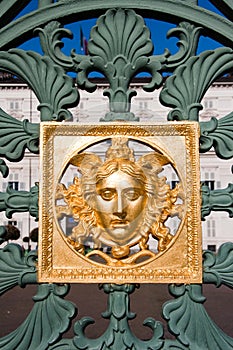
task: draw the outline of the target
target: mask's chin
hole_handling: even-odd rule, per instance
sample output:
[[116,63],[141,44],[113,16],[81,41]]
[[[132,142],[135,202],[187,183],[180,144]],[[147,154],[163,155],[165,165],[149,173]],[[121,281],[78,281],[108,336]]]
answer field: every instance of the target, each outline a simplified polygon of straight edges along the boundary
[[117,227],[117,228],[110,230],[111,229],[106,229],[100,228],[101,233],[99,236],[99,240],[103,243],[112,247],[115,246],[122,246],[129,245],[131,246],[137,243],[140,239],[140,236],[138,228],[131,232],[128,231],[128,228],[124,227]]

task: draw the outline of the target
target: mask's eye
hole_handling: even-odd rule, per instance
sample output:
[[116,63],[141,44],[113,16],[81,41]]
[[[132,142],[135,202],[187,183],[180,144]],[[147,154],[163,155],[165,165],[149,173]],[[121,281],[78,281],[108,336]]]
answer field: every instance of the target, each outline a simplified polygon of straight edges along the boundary
[[98,192],[98,193],[102,198],[104,200],[108,201],[112,200],[115,196],[116,195],[116,191],[114,189],[106,188],[107,189],[103,189]]
[[142,191],[138,190],[140,189],[135,188],[132,188],[128,189],[124,191],[124,195],[128,200],[133,201],[137,200],[142,194]]

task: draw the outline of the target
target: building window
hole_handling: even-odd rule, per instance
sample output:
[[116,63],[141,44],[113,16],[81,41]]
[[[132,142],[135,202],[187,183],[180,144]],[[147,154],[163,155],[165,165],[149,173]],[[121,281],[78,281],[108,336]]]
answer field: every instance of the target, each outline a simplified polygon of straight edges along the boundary
[[2,185],[2,191],[6,191],[6,190],[8,186],[15,190],[25,190],[25,183],[23,182],[14,181],[11,181],[7,182],[3,182]]
[[24,182],[20,182],[19,185],[20,185],[19,188],[21,191],[26,189],[24,188],[26,187]]
[[209,245],[208,244],[207,249],[211,251],[216,252],[216,245]]
[[148,101],[139,101],[139,109],[142,110],[147,110],[148,108]]
[[214,190],[216,186],[215,173],[216,172],[210,171],[209,172],[205,172],[204,174],[204,178],[203,183],[208,186],[210,190]]
[[17,226],[17,221],[8,221],[8,225]]
[[20,188],[19,178],[19,174],[17,173],[11,173],[9,176],[9,180],[8,182],[4,182],[2,185],[2,190],[5,191],[8,186],[15,190],[19,190]]
[[213,109],[214,107],[214,100],[212,99],[206,99],[204,102],[204,108],[207,109]]
[[19,182],[17,181],[9,181],[8,184],[9,187],[15,190],[19,190]]
[[19,177],[18,173],[11,173],[9,177],[8,186],[15,190],[19,190]]
[[209,187],[210,190],[214,190],[215,188],[215,181],[213,180],[207,180],[209,181],[204,181],[204,184]]
[[21,101],[19,100],[11,100],[9,103],[9,109],[12,111],[18,111],[22,109],[21,106]]
[[210,237],[215,237],[216,235],[216,224],[215,220],[211,219],[210,218],[207,222],[207,236]]

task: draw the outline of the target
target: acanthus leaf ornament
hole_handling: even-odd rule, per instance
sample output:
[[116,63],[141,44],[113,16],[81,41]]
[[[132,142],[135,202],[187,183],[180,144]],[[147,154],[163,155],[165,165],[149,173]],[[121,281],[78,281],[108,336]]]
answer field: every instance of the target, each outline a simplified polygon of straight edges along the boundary
[[110,112],[107,113],[103,121],[121,120],[136,120],[134,114],[130,112],[131,98],[136,95],[135,91],[129,88],[132,78],[142,71],[148,72],[151,76],[151,81],[142,88],[146,91],[152,91],[162,85],[162,71],[168,70],[172,71],[179,65],[185,62],[196,50],[201,27],[196,27],[186,22],[181,22],[178,27],[173,29],[168,32],[168,37],[175,36],[180,39],[177,44],[179,51],[173,55],[166,49],[163,55],[152,55],[153,49],[153,44],[150,38],[150,33],[141,16],[137,15],[133,10],[119,8],[109,10],[97,20],[97,25],[92,29],[88,46],[88,55],[81,55],[77,54],[72,50],[71,56],[67,56],[60,50],[63,45],[62,37],[72,38],[72,34],[69,30],[62,28],[60,23],[56,21],[51,22],[43,28],[39,28],[36,30],[39,34],[43,51],[57,64],[60,64],[65,70],[69,70],[77,73],[77,82],[79,87],[90,92],[94,91],[97,87],[88,78],[88,74],[93,71],[97,71],[103,74],[111,86],[104,91],[104,95],[108,96],[110,103]]
[[[152,62],[161,62],[162,65],[161,72],[169,72],[167,71],[173,72],[176,68],[182,64],[186,63],[186,62],[192,55],[196,53],[196,51],[200,34],[202,27],[197,27],[187,22],[181,22],[178,26],[169,30],[167,34],[167,38],[175,37],[179,38],[177,45],[179,48],[178,52],[173,55],[171,53],[167,48],[163,55],[158,56],[154,55],[149,57],[149,61],[148,66]],[[151,82],[144,86],[143,87],[144,90],[149,92],[154,91],[157,86],[156,81],[156,77],[158,72],[152,70],[152,77]]]
[[163,307],[163,316],[168,322],[168,326],[170,330],[182,344],[188,349],[200,349],[223,350],[230,350],[233,346],[233,339],[226,334],[212,321],[203,305],[206,299],[202,294],[202,286],[200,285],[190,284],[192,285],[169,285],[170,293],[175,296],[175,300],[166,302]]
[[27,120],[20,121],[12,117],[6,113],[0,108],[0,155],[11,161],[18,161],[22,160],[24,156],[24,152],[26,148],[33,153],[38,154],[39,152],[39,124],[31,123]]
[[73,343],[73,339],[63,339],[57,342],[53,345],[51,345],[46,349],[49,350],[77,350],[76,346]]
[[172,76],[168,77],[160,94],[160,100],[163,105],[174,108],[168,113],[168,120],[189,120],[198,121],[199,119],[198,113],[202,108],[201,101],[207,90],[215,79],[233,68],[233,49],[223,47],[212,51],[206,51],[198,56],[195,56],[188,59],[185,64],[181,65],[177,68]]
[[229,242],[221,245],[219,249],[217,254],[213,252],[209,251],[204,251],[203,255],[204,261],[204,283],[214,283],[218,287],[225,285],[233,289],[233,243]]
[[72,78],[65,74],[64,69],[59,66],[55,65],[53,61],[47,56],[42,56],[35,52],[31,51],[25,51],[18,49],[12,49],[7,52],[0,51],[0,68],[18,76],[24,80],[32,89],[36,95],[40,103],[38,109],[41,114],[41,120],[44,121],[52,120],[57,121],[68,120],[72,118],[71,114],[67,109],[67,107],[73,107],[77,105],[79,100],[79,95],[77,89],[73,86],[73,82]]
[[[63,299],[70,288],[66,285],[42,284],[38,286],[38,290],[37,295],[33,297],[35,304],[31,312],[21,325],[13,332],[0,339],[0,347],[2,350],[17,349],[22,349],[33,350],[37,349],[44,350],[48,349],[49,345],[54,343],[59,339],[61,334],[65,332],[68,328],[70,323],[70,319],[75,315],[75,307],[73,303]],[[45,323],[47,327],[44,327]]]
[[19,245],[10,243],[2,249],[0,249],[0,263],[1,267],[0,274],[0,294],[4,293],[8,290],[18,285],[23,287],[28,284],[36,283],[37,279],[36,269],[36,265],[37,253],[32,251],[27,257],[24,254],[22,249]]
[[[119,10],[110,10],[103,16],[101,16],[91,33],[91,38],[88,43],[88,56],[77,55],[73,54],[73,59],[77,66],[78,71],[77,82],[81,88],[93,91],[96,87],[89,82],[87,76],[89,72],[96,69],[103,73],[110,84],[110,88],[104,92],[110,98],[110,111],[105,117],[104,121],[123,119],[131,120],[132,114],[121,116],[120,113],[129,113],[131,99],[135,94],[134,90],[129,90],[129,84],[134,76],[142,71],[146,71],[150,73],[152,78],[150,83],[142,87],[146,91],[152,91],[156,88],[160,87],[162,83],[162,71],[167,69],[172,71],[181,62],[186,62],[192,53],[196,50],[200,29],[183,22],[176,28],[167,35],[171,36],[175,35],[181,38],[178,44],[180,48],[179,52],[173,56],[166,49],[164,55],[151,55],[153,51],[153,45],[148,30],[143,23],[142,19],[131,10],[117,9]],[[116,34],[111,34],[114,29]],[[112,28],[112,21],[115,23]],[[128,33],[128,37],[124,33]],[[189,43],[192,43],[190,48]]]
[[210,150],[212,146],[213,146],[218,157],[224,159],[230,159],[233,155],[233,112],[232,112],[226,116],[219,119],[212,117],[210,121],[206,122],[200,122],[201,135],[200,136],[200,152],[206,152]]

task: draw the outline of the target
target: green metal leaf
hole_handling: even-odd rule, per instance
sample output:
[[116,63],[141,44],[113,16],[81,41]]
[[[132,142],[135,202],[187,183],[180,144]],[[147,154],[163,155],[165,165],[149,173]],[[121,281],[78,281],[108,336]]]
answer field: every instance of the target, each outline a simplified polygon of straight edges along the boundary
[[205,300],[202,294],[200,285],[184,285],[178,286],[170,285],[170,292],[175,296],[175,300],[165,303],[163,309],[163,317],[167,320],[170,331],[176,336],[178,340],[190,350],[204,350],[208,349],[215,350],[230,350],[233,346],[233,340],[220,329],[217,326],[208,315],[203,305],[202,305]]
[[233,111],[231,113],[224,117],[218,120],[213,116],[210,121],[206,122],[201,122],[200,125],[201,130],[200,143],[200,151],[204,153],[210,150],[212,146],[213,146],[218,157],[224,159],[229,159],[233,157]]
[[9,172],[9,169],[4,160],[0,159],[0,173],[2,173],[2,175],[4,178],[8,176]]
[[31,123],[27,120],[20,121],[12,117],[6,113],[0,108],[0,155],[11,161],[18,161],[22,160],[24,156],[24,152],[26,148],[32,152],[38,154],[39,152],[39,124]]
[[8,71],[22,78],[32,89],[40,102],[38,108],[41,113],[41,121],[47,121],[51,120],[60,121],[67,119],[71,119],[71,113],[65,108],[69,107],[73,107],[77,105],[79,100],[79,95],[77,90],[73,85],[73,81],[71,77],[67,76],[62,68],[54,64],[52,60],[48,57],[39,55],[38,53],[31,51],[26,52],[19,49],[12,49],[7,52],[0,51],[0,68]]
[[17,285],[19,285],[22,287],[29,283],[36,283],[36,266],[37,252],[30,252],[28,256],[24,256],[23,250],[19,245],[13,244],[9,244],[0,250],[0,295]]
[[[88,44],[88,51],[92,57],[95,56],[99,56],[103,60],[104,64],[118,59],[117,56],[120,55],[134,67],[137,61],[137,60],[144,56],[150,55],[153,51],[153,44],[150,38],[150,34],[148,29],[145,25],[143,18],[131,10],[117,9],[119,10],[112,9],[107,11],[105,15],[101,16],[97,21],[97,25],[92,28],[91,34],[91,38]],[[119,65],[116,69],[124,70],[124,65]]]
[[160,100],[163,105],[174,108],[168,115],[168,120],[187,120],[198,121],[198,113],[202,108],[201,101],[207,90],[215,79],[233,68],[233,50],[229,48],[219,48],[212,51],[206,51],[198,56],[192,57],[186,61],[186,63],[180,66],[175,70],[174,74],[167,79],[160,95]]
[[202,188],[202,206],[201,210],[202,220],[213,211],[224,211],[228,212],[230,217],[233,217],[233,184],[228,184],[228,187],[224,189],[212,190],[211,191],[207,185],[203,185]]
[[5,243],[5,238],[7,234],[7,231],[5,226],[0,226],[0,246],[4,241]]
[[[179,38],[177,45],[179,48],[178,52],[172,55],[169,49],[165,49],[164,55],[158,56],[150,56],[149,59],[148,68],[151,64],[151,70],[152,78],[150,83],[144,86],[143,85],[143,90],[150,92],[155,90],[157,86],[158,72],[158,62],[161,62],[162,66],[161,71],[167,72],[172,71],[179,66],[187,61],[191,56],[195,55],[200,35],[201,27],[197,27],[187,22],[182,21],[178,26],[169,30],[167,34],[167,38],[175,37]],[[157,66],[152,64],[156,64],[157,61]]]
[[30,192],[26,191],[18,191],[13,189],[9,186],[7,187],[7,191],[5,192],[0,192],[0,211],[5,211],[6,213],[7,218],[11,218],[14,212],[15,213],[25,212],[29,211],[30,214],[37,219],[38,219],[38,194],[39,190],[38,185],[31,187]]
[[31,312],[18,329],[6,336],[0,339],[0,346],[1,350],[17,349],[18,350],[46,350],[50,344],[54,343],[60,336],[63,333],[68,329],[70,323],[70,319],[75,315],[75,306],[71,302],[63,300],[63,296],[68,292],[68,285],[59,286],[51,284],[43,284],[38,286],[38,293],[34,298],[35,304]]
[[205,251],[203,255],[204,261],[204,279],[205,283],[214,283],[218,287],[223,284],[233,289],[233,243],[229,242],[228,243],[222,244],[219,249],[217,255],[213,252],[209,251]]

